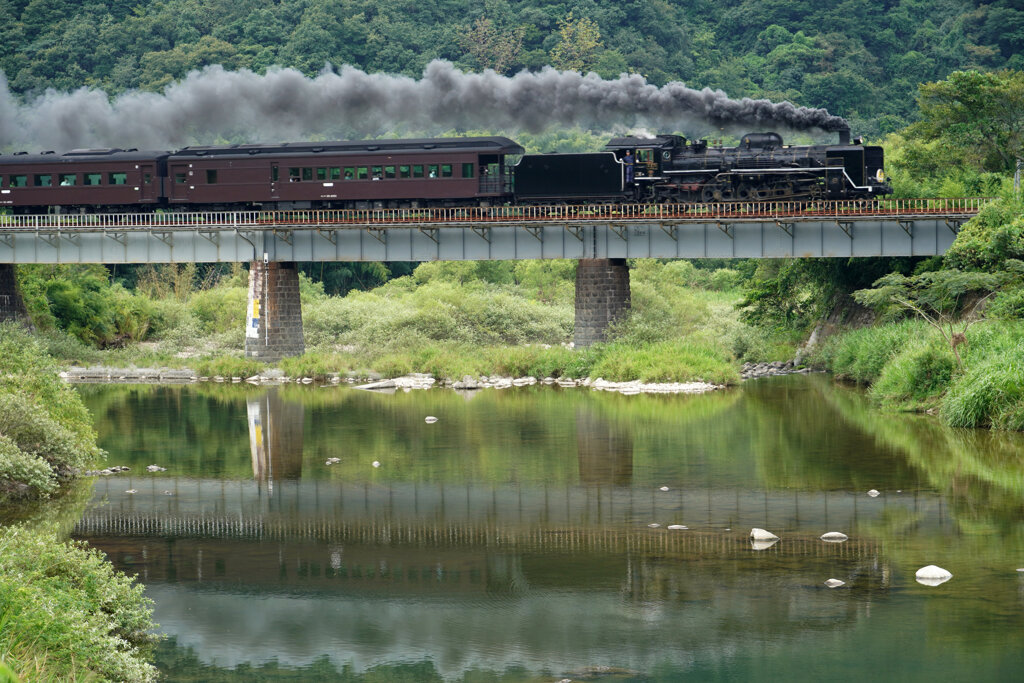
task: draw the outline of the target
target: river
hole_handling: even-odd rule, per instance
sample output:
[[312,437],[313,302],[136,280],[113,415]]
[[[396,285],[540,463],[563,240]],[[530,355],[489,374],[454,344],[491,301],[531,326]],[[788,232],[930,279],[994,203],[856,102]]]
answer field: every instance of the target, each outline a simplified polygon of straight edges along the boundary
[[[519,681],[834,680],[1011,680],[1024,670],[1024,546],[1024,440],[1020,436],[943,428],[927,417],[886,414],[872,409],[862,393],[817,375],[753,380],[737,388],[696,396],[633,396],[542,386],[460,393],[441,389],[381,394],[330,386],[79,386],[111,464],[130,466],[130,471],[95,479],[93,499],[72,534],[105,551],[116,566],[143,581],[164,638],[154,655],[165,680]],[[949,570],[954,578],[936,587],[916,582],[915,570],[931,563]],[[773,545],[751,544],[753,526],[780,536]],[[844,543],[826,543],[818,537],[833,530],[850,536]]]

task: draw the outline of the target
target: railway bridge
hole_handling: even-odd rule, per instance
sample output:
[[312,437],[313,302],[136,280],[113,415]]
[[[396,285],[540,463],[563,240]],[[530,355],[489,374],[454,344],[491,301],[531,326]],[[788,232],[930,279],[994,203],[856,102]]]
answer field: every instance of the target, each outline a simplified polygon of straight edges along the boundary
[[269,361],[303,353],[303,344],[296,261],[382,261],[578,259],[575,342],[582,347],[602,338],[606,327],[629,309],[628,258],[760,258],[924,256],[944,254],[963,223],[978,213],[988,198],[952,199],[892,199],[817,201],[739,202],[712,204],[626,204],[334,210],[87,214],[0,215],[0,320],[24,313],[11,276],[11,264],[42,263],[106,263],[251,262],[246,354]]

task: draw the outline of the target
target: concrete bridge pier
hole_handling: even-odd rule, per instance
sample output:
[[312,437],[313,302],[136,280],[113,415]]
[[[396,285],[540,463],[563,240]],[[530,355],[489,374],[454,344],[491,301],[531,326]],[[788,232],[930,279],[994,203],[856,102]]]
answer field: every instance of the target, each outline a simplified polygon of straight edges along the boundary
[[295,262],[276,262],[252,261],[250,265],[246,326],[245,356],[267,362],[275,362],[285,357],[301,355],[304,351],[304,343],[298,273]]
[[13,264],[0,264],[0,322],[18,320],[24,323],[29,322],[26,308],[17,286]]
[[578,349],[604,340],[609,326],[623,317],[630,309],[630,294],[629,269],[625,259],[579,259],[576,272],[574,344]]

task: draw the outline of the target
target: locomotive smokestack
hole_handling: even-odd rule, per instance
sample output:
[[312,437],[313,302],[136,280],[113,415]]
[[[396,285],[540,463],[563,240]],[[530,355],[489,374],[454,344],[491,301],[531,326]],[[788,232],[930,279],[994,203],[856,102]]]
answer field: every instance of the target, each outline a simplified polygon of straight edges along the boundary
[[839,145],[849,145],[851,137],[851,132],[849,127],[846,127],[838,129],[839,139]]

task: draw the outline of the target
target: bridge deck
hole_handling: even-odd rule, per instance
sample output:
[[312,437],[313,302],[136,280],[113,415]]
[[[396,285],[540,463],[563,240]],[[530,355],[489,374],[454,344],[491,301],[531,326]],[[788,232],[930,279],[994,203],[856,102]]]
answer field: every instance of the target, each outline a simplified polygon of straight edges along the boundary
[[0,263],[129,262],[247,261],[264,255],[271,261],[390,261],[658,257],[824,257],[934,255],[945,252],[962,223],[978,213],[989,198],[953,198],[949,199],[888,199],[817,202],[747,202],[691,205],[657,204],[534,206],[163,213],[0,215]]

